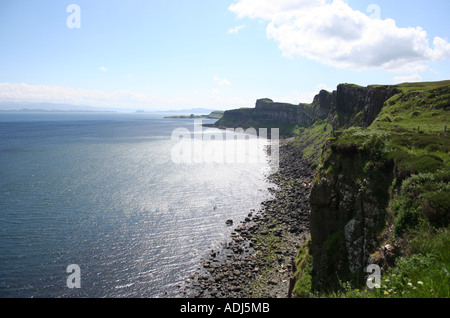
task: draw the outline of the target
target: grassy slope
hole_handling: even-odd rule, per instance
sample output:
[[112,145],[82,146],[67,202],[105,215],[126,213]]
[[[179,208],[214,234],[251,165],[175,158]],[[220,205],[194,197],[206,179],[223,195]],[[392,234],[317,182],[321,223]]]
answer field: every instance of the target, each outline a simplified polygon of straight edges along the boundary
[[[381,288],[370,292],[365,286],[351,287],[350,283],[342,282],[343,291],[323,296],[328,297],[450,297],[450,236],[448,227],[450,210],[449,188],[450,180],[450,143],[449,134],[444,134],[446,125],[450,123],[450,81],[438,82],[404,84],[396,86],[402,91],[387,101],[382,111],[372,125],[368,129],[353,127],[332,137],[326,123],[319,123],[299,134],[296,139],[297,144],[308,147],[304,155],[310,157],[313,162],[320,163],[317,173],[333,173],[334,166],[327,166],[328,159],[336,155],[332,149],[364,149],[367,154],[359,164],[364,167],[364,172],[376,172],[377,168],[387,166],[379,162],[391,162],[394,167],[394,181],[391,188],[386,190],[389,195],[389,206],[382,244],[396,244],[402,247],[402,257],[398,258],[395,266],[384,273]],[[298,279],[295,291],[297,296],[313,296],[308,289],[309,276],[307,272],[311,267],[304,262],[311,258],[305,256],[306,247],[299,255],[297,261],[306,272],[299,271],[296,276],[304,279]],[[320,155],[316,150],[327,143],[331,145]]]
[[320,159],[321,151],[326,143],[328,138],[330,138],[333,130],[332,125],[326,121],[322,121],[318,120],[314,125],[307,129],[303,129],[298,127],[293,131],[295,135],[294,144],[295,144],[303,149],[303,159],[308,160],[311,164],[316,165],[320,164]]

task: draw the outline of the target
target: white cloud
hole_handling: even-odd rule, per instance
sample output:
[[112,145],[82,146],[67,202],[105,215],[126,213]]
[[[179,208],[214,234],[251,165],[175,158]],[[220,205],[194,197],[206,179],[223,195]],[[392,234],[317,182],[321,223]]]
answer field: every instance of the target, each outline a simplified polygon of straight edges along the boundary
[[255,18],[269,21],[266,31],[268,38],[275,40],[284,56],[292,58],[300,56],[331,66],[344,69],[360,70],[374,68],[380,68],[395,72],[407,72],[414,68],[424,68],[424,62],[439,61],[450,58],[450,43],[439,37],[434,37],[432,48],[429,44],[429,40],[426,31],[419,27],[399,28],[393,19],[382,20],[353,9],[343,0],[328,1],[324,0],[239,0],[228,8],[240,18]]
[[240,30],[245,28],[247,26],[245,25],[240,25],[233,28],[230,28],[227,33],[230,34],[234,34],[239,32]]
[[103,66],[100,66],[98,69],[104,72],[107,72],[108,70],[109,69]]
[[78,105],[87,105],[101,107],[105,107],[132,108],[138,106],[148,106],[154,104],[155,98],[139,93],[132,92],[127,90],[120,90],[108,93],[96,90],[77,89],[51,85],[31,85],[24,83],[19,84],[4,82],[0,84],[0,102],[35,102],[64,103]]
[[198,91],[185,95],[157,96],[125,90],[119,90],[111,92],[106,92],[93,89],[77,89],[51,85],[32,85],[24,83],[16,83],[0,82],[0,102],[37,103],[69,104],[99,107],[107,109],[127,109],[134,110],[138,109],[151,110],[164,110],[198,108],[232,109],[247,106],[251,106],[255,100],[221,93],[217,88],[205,92]]
[[430,54],[434,60],[442,60],[446,59],[450,57],[450,43],[449,43],[445,40],[439,37],[435,37],[433,43],[435,49],[431,51],[430,50]]
[[231,84],[232,83],[225,78],[221,78],[217,76],[214,76],[213,80],[219,85],[224,86],[230,86]]

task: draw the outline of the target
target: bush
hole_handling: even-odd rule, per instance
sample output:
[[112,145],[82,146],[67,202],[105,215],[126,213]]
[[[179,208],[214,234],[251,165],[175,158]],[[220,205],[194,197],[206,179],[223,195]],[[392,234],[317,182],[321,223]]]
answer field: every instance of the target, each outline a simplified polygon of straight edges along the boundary
[[395,234],[400,235],[409,229],[413,229],[423,221],[427,220],[437,227],[444,227],[449,224],[450,214],[450,198],[448,194],[450,191],[450,173],[449,168],[432,173],[423,173],[411,176],[402,183],[399,197],[391,203],[395,218]]
[[400,175],[409,175],[428,172],[433,172],[444,167],[444,163],[442,159],[436,156],[429,154],[421,155],[417,156],[413,155],[409,155],[405,153],[399,158],[397,158],[397,169]]
[[405,257],[399,258],[395,267],[389,270],[384,277],[382,285],[382,289],[387,291],[387,297],[429,298],[446,298],[450,297],[450,291],[448,266],[450,259],[450,251],[448,247],[450,243],[450,233],[448,229],[438,230],[428,227],[421,227],[414,233],[411,242],[411,249],[412,255]]
[[395,218],[394,223],[394,232],[396,236],[400,236],[405,233],[412,229],[416,228],[423,220],[422,215],[421,217],[420,209],[415,202],[407,198],[404,197],[393,201],[392,206],[392,210],[394,214]]
[[422,213],[433,223],[437,226],[446,226],[449,224],[450,214],[450,198],[448,190],[437,190],[439,191],[428,192],[423,195],[424,201],[422,208]]

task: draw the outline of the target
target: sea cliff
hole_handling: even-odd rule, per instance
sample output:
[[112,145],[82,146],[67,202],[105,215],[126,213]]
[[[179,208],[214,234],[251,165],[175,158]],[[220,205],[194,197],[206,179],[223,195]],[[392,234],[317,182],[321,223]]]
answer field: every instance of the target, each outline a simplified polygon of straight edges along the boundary
[[[238,273],[247,277],[237,285],[238,296],[272,296],[269,290],[280,290],[276,296],[295,297],[450,297],[449,285],[441,283],[448,280],[450,235],[448,229],[450,217],[450,202],[448,198],[450,179],[450,144],[447,128],[450,118],[450,81],[423,83],[408,83],[397,85],[373,85],[365,87],[351,84],[340,84],[334,92],[320,91],[311,104],[294,105],[274,102],[268,98],[257,100],[255,108],[226,111],[215,127],[280,128],[285,137],[280,171],[277,178],[280,189],[276,192],[277,198],[285,198],[263,211],[264,224],[276,224],[271,228],[258,226],[253,228],[251,249],[242,249],[257,260],[265,260],[263,272],[259,266],[244,269]],[[367,268],[370,264],[378,266],[385,277],[389,277],[391,282],[372,290],[366,288]],[[408,289],[413,278],[434,287],[424,290]],[[265,253],[289,256],[268,258],[253,248],[255,242],[267,249]],[[286,243],[297,250],[295,257],[282,248]],[[299,222],[298,231],[290,231],[288,224],[294,220]],[[229,295],[225,290],[208,296]],[[273,239],[268,241],[266,235]]]
[[255,108],[244,108],[233,110],[225,111],[222,118],[214,124],[215,127],[222,128],[271,128],[279,128],[282,136],[292,136],[294,131],[298,127],[311,127],[317,119],[326,119],[335,103],[335,94],[322,90],[314,99],[311,104],[302,103],[298,105],[275,102],[268,98],[260,99],[256,101]]

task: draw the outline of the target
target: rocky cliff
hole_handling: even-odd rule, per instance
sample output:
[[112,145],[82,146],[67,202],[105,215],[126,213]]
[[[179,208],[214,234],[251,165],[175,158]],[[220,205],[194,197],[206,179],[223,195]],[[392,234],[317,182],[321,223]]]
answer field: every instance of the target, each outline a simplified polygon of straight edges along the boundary
[[267,98],[257,100],[254,108],[244,108],[226,111],[221,119],[216,122],[215,126],[221,128],[270,128],[275,127],[292,129],[284,129],[285,132],[292,134],[295,127],[299,127],[306,128],[311,126],[318,120],[329,120],[333,125],[337,129],[356,125],[361,126],[369,126],[375,119],[380,112],[385,101],[396,94],[397,90],[391,86],[376,86],[362,87],[350,84],[340,84],[334,92],[322,90],[314,97],[313,102],[309,104],[303,103],[296,105],[292,104],[275,102]]
[[306,127],[308,127],[312,124],[313,120],[313,116],[310,105],[306,104],[295,105],[291,104],[274,102],[270,99],[259,99],[256,103],[252,116],[253,121],[264,123],[270,122],[274,122],[286,124],[294,124]]
[[[374,139],[369,146],[362,149],[351,145],[332,147],[318,174],[310,194],[311,216],[310,214],[311,244],[310,248],[313,260],[312,289],[317,290],[333,290],[339,287],[339,281],[345,281],[350,278],[358,280],[364,276],[364,269],[371,254],[375,252],[380,243],[378,238],[380,230],[385,224],[385,213],[388,202],[388,191],[393,179],[391,162],[378,158],[376,153],[381,145],[377,145],[378,141]],[[377,161],[377,167],[369,171],[367,167]]]
[[341,84],[337,86],[336,97],[336,107],[334,112],[336,116],[333,123],[337,127],[341,128],[355,126],[360,126],[367,127],[373,122],[381,111],[386,101],[400,91],[394,86],[372,86],[364,87],[347,84]]
[[[409,194],[399,188],[411,181],[407,179],[419,175],[439,180],[439,176],[448,166],[449,142],[446,125],[449,119],[450,99],[450,81],[439,82],[406,84],[393,86],[376,86],[362,87],[351,85],[339,85],[336,92],[336,106],[332,113],[332,123],[336,132],[323,149],[321,164],[316,172],[316,178],[310,194],[311,213],[310,217],[312,268],[312,289],[318,291],[336,290],[343,281],[364,284],[365,267],[374,262],[381,266],[393,266],[393,259],[399,255],[404,247],[391,244],[394,240],[390,234],[393,230],[399,235],[407,227],[413,228],[421,222],[437,223],[427,213],[427,203],[420,198],[429,196],[435,198],[435,205],[448,214],[439,213],[439,224],[447,224],[450,216],[449,201],[442,202],[444,195],[438,191],[439,185],[428,185],[415,193],[413,200],[405,199]],[[390,244],[385,243],[390,239]]]
[[279,103],[267,98],[257,100],[254,108],[244,108],[226,111],[221,119],[215,123],[214,127],[223,128],[242,128],[246,129],[251,127],[256,129],[261,128],[279,128],[282,135],[292,135],[295,129],[299,127],[305,128],[312,126],[317,119],[326,119],[332,111],[334,107],[336,99],[336,92],[329,92],[322,90],[314,99],[311,104],[301,103],[297,105],[286,103]]
[[[333,290],[339,287],[339,283],[350,278],[360,280],[365,274],[364,270],[371,254],[375,252],[380,243],[378,236],[385,223],[385,213],[389,196],[388,191],[393,180],[392,163],[382,159],[381,153],[384,146],[381,136],[358,131],[354,140],[335,144],[331,142],[327,145],[328,152],[323,161],[310,195],[311,213],[310,217],[311,243],[310,249],[313,261],[312,286],[314,290]],[[334,92],[336,99],[328,118],[336,131],[352,127],[368,127],[373,123],[382,110],[387,100],[400,91],[394,86],[375,86],[363,87],[341,83]]]

